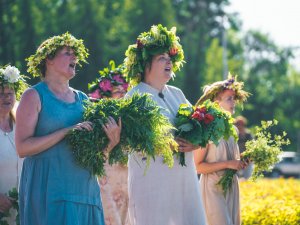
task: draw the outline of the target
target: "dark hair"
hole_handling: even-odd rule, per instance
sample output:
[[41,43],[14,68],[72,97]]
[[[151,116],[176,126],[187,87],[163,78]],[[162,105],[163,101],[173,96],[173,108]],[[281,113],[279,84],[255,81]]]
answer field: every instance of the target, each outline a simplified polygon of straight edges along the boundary
[[[42,76],[42,78],[45,78],[46,70],[46,60],[49,59],[53,59],[59,51],[63,49],[64,47],[65,46],[57,48],[53,53],[52,53],[47,56],[46,59],[42,60],[38,67],[40,69]],[[39,47],[40,48],[43,44]]]

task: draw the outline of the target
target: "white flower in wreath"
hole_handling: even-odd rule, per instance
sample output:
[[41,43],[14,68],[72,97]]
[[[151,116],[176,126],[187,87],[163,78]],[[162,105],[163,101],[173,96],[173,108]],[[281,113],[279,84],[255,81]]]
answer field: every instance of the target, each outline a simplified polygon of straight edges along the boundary
[[8,65],[10,66],[7,66],[3,74],[4,75],[4,79],[8,81],[9,83],[13,83],[17,82],[20,76],[20,72],[16,67],[12,66]]

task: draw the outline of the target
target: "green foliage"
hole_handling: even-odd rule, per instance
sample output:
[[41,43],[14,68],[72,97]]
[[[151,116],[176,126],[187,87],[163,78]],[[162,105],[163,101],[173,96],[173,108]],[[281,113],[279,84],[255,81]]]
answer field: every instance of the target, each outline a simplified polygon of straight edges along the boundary
[[87,63],[86,59],[88,56],[88,51],[85,47],[82,39],[77,39],[73,36],[67,32],[61,35],[52,37],[43,42],[43,43],[37,50],[35,54],[26,59],[28,62],[28,72],[33,76],[42,76],[41,65],[46,63],[45,62],[46,58],[50,56],[55,54],[57,50],[63,47],[69,47],[73,49],[77,59],[77,64],[82,65],[79,63],[83,62]]
[[[286,132],[283,132],[282,135],[276,135],[272,136],[269,130],[271,127],[277,125],[278,121],[275,120],[271,121],[261,121],[261,127],[256,126],[255,133],[255,139],[247,141],[245,145],[246,149],[241,156],[241,160],[248,162],[253,162],[255,166],[254,165],[254,170],[251,176],[251,180],[255,180],[259,177],[262,176],[262,172],[271,170],[273,165],[280,161],[279,155],[282,151],[282,146],[290,144],[290,141],[286,137]],[[218,183],[222,188],[225,196],[228,189],[230,189],[232,185],[233,176],[236,174],[236,170],[229,169],[225,171],[225,173],[222,177]]]
[[90,170],[92,174],[96,174],[101,176],[105,174],[104,168],[105,154],[103,151],[108,143],[108,139],[102,127],[106,122],[109,116],[113,117],[116,121],[120,118],[122,119],[122,129],[120,142],[109,154],[108,160],[109,164],[118,163],[126,163],[128,154],[130,153],[137,152],[143,156],[147,156],[148,164],[151,158],[155,159],[155,156],[162,156],[165,162],[169,167],[173,167],[173,154],[172,147],[177,146],[171,133],[173,127],[166,117],[161,114],[160,109],[147,94],[140,95],[136,93],[130,98],[122,99],[102,99],[98,102],[94,103],[89,103],[84,114],[84,120],[93,122],[93,132],[82,130],[74,130],[68,134],[67,139],[71,146],[75,158],[78,164]]
[[[230,114],[221,109],[218,104],[207,100],[203,104],[196,107],[191,106],[187,104],[181,104],[177,113],[175,121],[175,125],[177,129],[175,135],[179,137],[183,138],[195,145],[199,145],[205,147],[211,141],[216,145],[218,145],[220,139],[223,138],[227,141],[232,135],[236,141],[238,137],[235,129],[233,125],[233,119]],[[179,160],[181,165],[185,165],[184,158],[184,153],[180,151],[179,156]]]
[[125,53],[126,57],[124,61],[125,66],[128,71],[127,75],[133,84],[140,83],[141,79],[147,64],[149,64],[154,56],[160,54],[167,53],[170,55],[173,66],[172,68],[174,72],[175,71],[181,68],[183,64],[184,60],[184,55],[182,47],[179,42],[179,38],[176,34],[176,27],[173,27],[169,30],[165,27],[160,24],[156,25],[152,25],[150,31],[141,33],[137,38],[136,43],[129,46]]
[[[186,1],[176,0],[155,0],[151,1],[139,0],[27,0],[15,0],[11,1],[0,1],[0,64],[5,65],[9,63],[19,68],[22,74],[27,73],[25,58],[33,54],[41,42],[49,37],[64,33],[68,31],[76,37],[84,40],[85,45],[89,51],[88,65],[83,65],[71,83],[74,88],[87,91],[87,84],[95,79],[100,68],[104,68],[112,57],[118,65],[124,61],[124,54],[129,44],[135,42],[137,36],[155,24],[162,24],[167,27],[176,26],[178,35],[184,51],[186,63],[181,71],[176,74],[176,79],[170,83],[181,88],[191,103],[195,103],[201,94],[200,88],[206,84],[220,79],[222,72],[222,35],[223,30],[222,18],[227,16],[230,28],[226,29],[228,69],[234,74],[238,74],[245,83],[245,89],[254,95],[245,103],[243,115],[248,119],[250,127],[262,120],[278,119],[280,123],[277,130],[286,130],[293,143],[286,148],[295,151],[299,142],[300,132],[299,116],[300,110],[298,102],[300,86],[299,81],[299,72],[293,70],[290,65],[290,61],[293,57],[294,48],[282,48],[272,41],[269,36],[256,31],[251,31],[241,37],[241,21],[235,13],[229,15],[223,8],[231,2],[227,0],[190,0]],[[39,79],[32,79],[29,84],[35,84]],[[290,73],[294,73],[293,78]]]
[[[16,188],[12,188],[8,193],[8,195],[12,200],[12,208],[16,210],[17,211],[16,220],[15,218],[16,224],[17,225],[21,224],[20,223],[19,214],[19,209],[18,196],[18,192]],[[6,220],[5,218],[6,218],[11,216],[9,212],[9,211],[2,214],[1,215],[0,221],[0,225],[9,225]]]
[[[286,130],[288,134],[288,138],[292,141],[291,145],[286,147],[285,150],[293,151],[297,150],[297,141],[299,144],[299,126],[298,121],[300,109],[297,96],[299,96],[299,83],[295,77],[299,77],[299,73],[295,72],[289,65],[289,61],[293,57],[292,48],[282,48],[276,45],[272,39],[268,35],[255,31],[249,31],[245,36],[244,40],[245,44],[245,53],[247,65],[247,69],[243,79],[245,81],[246,87],[253,95],[245,105],[244,115],[248,120],[250,125],[257,123],[258,120],[269,120],[273,118],[281,122],[273,131],[275,133],[281,130]],[[298,75],[293,77],[293,73]]]

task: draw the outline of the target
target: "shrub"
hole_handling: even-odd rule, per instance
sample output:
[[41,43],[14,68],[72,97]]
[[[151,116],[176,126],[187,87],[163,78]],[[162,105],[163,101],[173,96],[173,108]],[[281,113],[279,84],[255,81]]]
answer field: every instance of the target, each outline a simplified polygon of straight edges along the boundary
[[265,179],[261,179],[256,182],[240,182],[241,198],[241,207],[242,225],[296,225],[300,224],[300,180],[288,179],[279,179],[275,180]]

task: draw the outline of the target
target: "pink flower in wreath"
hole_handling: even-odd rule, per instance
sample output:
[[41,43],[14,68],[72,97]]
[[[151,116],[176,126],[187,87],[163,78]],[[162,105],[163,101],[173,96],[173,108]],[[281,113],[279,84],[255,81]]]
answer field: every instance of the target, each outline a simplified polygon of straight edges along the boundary
[[94,99],[98,99],[102,98],[101,94],[99,89],[96,89],[95,91],[89,94],[89,97],[96,98]]
[[99,88],[100,87],[102,91],[106,92],[107,91],[112,91],[113,87],[110,80],[106,79],[102,80],[99,84]]
[[117,74],[119,75],[115,75],[113,76],[113,80],[114,80],[120,83],[124,83],[124,79],[120,76],[122,75]]

